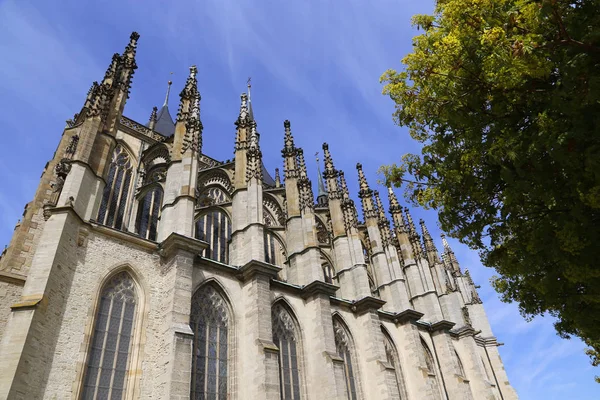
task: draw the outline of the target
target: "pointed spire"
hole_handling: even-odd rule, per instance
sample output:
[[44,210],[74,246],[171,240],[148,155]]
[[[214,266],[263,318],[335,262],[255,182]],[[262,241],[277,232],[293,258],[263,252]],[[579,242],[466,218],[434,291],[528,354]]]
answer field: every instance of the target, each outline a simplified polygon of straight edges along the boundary
[[298,180],[298,184],[300,200],[300,209],[303,211],[309,211],[313,210],[314,206],[314,196],[312,188],[312,184],[308,177],[305,161],[303,153],[303,149],[299,148],[297,150],[298,166],[299,176]]
[[358,172],[359,180],[359,188],[360,186],[359,196],[361,194],[365,196],[371,196],[372,192],[369,186],[365,176],[362,168],[362,164],[358,163],[357,162],[356,167],[356,168]]
[[291,130],[291,124],[289,120],[285,120],[284,123],[285,134],[284,139],[284,148],[282,151],[283,157],[288,156],[295,155],[296,147],[295,149],[294,139]]
[[416,258],[421,258],[423,251],[419,235],[416,230],[412,217],[408,208],[405,207],[404,210],[406,216],[408,228],[408,232],[410,241],[413,248],[413,252]]
[[240,106],[240,111],[237,119],[235,123],[238,128],[246,126],[246,125],[249,121],[248,116],[248,106],[247,102],[248,98],[246,93],[242,93],[240,96],[241,101]]
[[400,213],[402,212],[402,208],[399,203],[395,194],[391,186],[388,186],[388,195],[390,207],[389,208],[390,213],[394,214],[395,213],[399,212]]
[[122,69],[120,82],[123,86],[123,89],[129,94],[130,87],[132,78],[135,70],[138,68],[135,59],[137,47],[137,42],[140,36],[137,32],[133,32],[130,36],[130,40],[123,53],[121,57],[121,67]]
[[340,186],[341,188],[342,194],[342,198],[345,200],[350,198],[346,180],[345,177],[345,175],[343,171],[339,171]]
[[280,174],[279,168],[275,168],[275,187],[277,188],[281,187],[281,183]]
[[440,262],[437,250],[434,243],[432,238],[427,228],[423,219],[420,219],[419,223],[421,227],[423,237],[423,241],[426,254],[429,261],[432,265]]
[[367,181],[362,168],[362,164],[356,163],[356,168],[358,172],[359,184],[360,189],[359,192],[359,197],[361,200],[363,211],[365,219],[372,218],[377,218],[377,212],[375,209],[373,202],[373,192],[370,188]]
[[121,57],[118,53],[114,53],[112,57],[111,62],[105,73],[102,84],[103,83],[104,84],[109,83],[107,84],[112,84],[114,81],[118,71],[120,62],[121,62]]
[[385,210],[382,204],[380,196],[378,191],[374,191],[374,195],[376,203],[376,207],[378,212],[378,217],[380,221],[388,220],[385,214]]
[[376,210],[378,213],[378,227],[379,225],[382,241],[384,247],[393,243],[391,242],[392,238],[389,221],[385,214],[385,210],[381,201],[381,199],[378,191],[374,191],[374,195],[376,203]]
[[300,179],[306,179],[307,177],[307,171],[305,163],[305,161],[303,153],[303,149],[299,148],[297,149],[298,165],[299,175]]
[[283,124],[284,124],[285,135],[284,136],[284,147],[282,150],[282,155],[284,158],[284,176],[286,180],[293,179],[298,177],[297,162],[297,148],[295,147],[294,140],[291,130],[291,124],[289,120],[285,120]]
[[358,217],[354,201],[350,198],[346,180],[344,172],[340,170],[338,173],[339,177],[340,189],[342,200],[342,209],[344,217],[344,225],[347,232],[349,232],[352,228],[356,228],[358,225]]
[[152,108],[152,111],[150,116],[149,121],[147,126],[151,129],[153,130],[155,126],[157,119],[157,112],[158,108],[156,106]]
[[252,109],[251,94],[251,78],[249,77],[247,82],[248,96],[248,114],[251,121],[254,121],[253,108]]
[[251,121],[250,124],[251,127],[249,136],[248,141],[247,162],[246,179],[247,182],[254,178],[259,182],[262,182],[263,178],[262,167],[262,154],[260,148],[259,141],[260,135],[257,130],[257,125],[255,121]]
[[196,97],[200,100],[200,96],[197,87],[197,67],[194,65],[190,67],[190,72],[185,84],[185,85],[180,94],[180,101],[179,108],[177,116],[177,121],[183,121],[187,119]]
[[169,99],[170,91],[172,83],[171,79],[170,81],[169,79],[165,99],[163,105],[163,107],[168,107],[168,103]]

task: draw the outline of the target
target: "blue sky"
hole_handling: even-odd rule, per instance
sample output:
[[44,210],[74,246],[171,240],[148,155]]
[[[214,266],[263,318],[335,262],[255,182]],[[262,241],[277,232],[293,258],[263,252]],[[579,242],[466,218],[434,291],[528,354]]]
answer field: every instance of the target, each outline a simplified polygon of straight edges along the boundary
[[[411,38],[418,33],[409,26],[412,14],[432,12],[433,1],[351,0],[309,0],[297,1],[253,0],[143,1],[105,0],[91,3],[71,0],[58,1],[0,0],[0,130],[3,144],[0,148],[0,246],[8,243],[26,202],[31,201],[43,167],[53,154],[67,119],[80,110],[91,82],[101,79],[113,53],[122,51],[132,30],[140,32],[137,62],[139,67],[124,114],[145,124],[154,105],[161,106],[168,79],[174,80],[171,101],[172,115],[176,114],[178,97],[190,65],[197,64],[204,131],[204,150],[210,156],[224,160],[233,157],[234,124],[239,108],[239,96],[249,75],[253,81],[252,96],[265,163],[270,171],[282,166],[283,120],[290,119],[296,142],[308,156],[309,172],[316,176],[316,163],[309,157],[328,141],[337,168],[345,170],[351,192],[357,194],[356,162],[361,161],[372,187],[376,187],[377,169],[381,164],[397,162],[403,154],[419,150],[406,131],[392,124],[392,100],[381,95],[380,75],[388,68],[400,68],[400,59],[411,50]],[[516,305],[501,303],[487,281],[494,272],[481,266],[476,253],[450,239],[463,268],[468,267],[477,283],[495,334],[504,345],[500,349],[510,380],[522,399],[600,399],[600,387],[592,378],[600,372],[591,367],[581,341],[557,338],[550,317],[538,318],[528,323],[519,314]],[[424,217],[433,235],[439,237],[435,212],[413,209],[413,218]]]

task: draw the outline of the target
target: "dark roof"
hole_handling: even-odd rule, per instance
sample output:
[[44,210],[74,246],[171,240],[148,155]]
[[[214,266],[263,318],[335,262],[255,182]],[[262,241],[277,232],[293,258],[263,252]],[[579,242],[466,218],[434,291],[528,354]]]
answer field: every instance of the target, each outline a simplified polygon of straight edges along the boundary
[[154,130],[164,136],[170,136],[174,134],[175,130],[175,125],[169,111],[168,107],[169,106],[165,104],[160,110],[157,116],[157,120],[154,127]]
[[269,186],[275,186],[275,182],[267,170],[264,165],[264,163],[260,163],[262,164],[263,183],[264,183]]

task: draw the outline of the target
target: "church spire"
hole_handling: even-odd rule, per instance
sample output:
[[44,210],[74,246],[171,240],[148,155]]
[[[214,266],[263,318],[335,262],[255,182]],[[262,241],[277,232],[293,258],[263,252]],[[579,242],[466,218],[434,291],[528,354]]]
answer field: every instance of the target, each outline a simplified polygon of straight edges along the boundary
[[171,136],[174,132],[175,128],[175,124],[171,115],[170,114],[168,106],[169,99],[172,82],[173,81],[169,80],[166,92],[165,99],[161,108],[157,114],[156,122],[153,129],[164,136]]
[[248,96],[248,115],[251,121],[254,121],[254,117],[251,99],[251,78],[249,77],[247,82]]
[[133,32],[130,36],[130,40],[123,53],[121,57],[121,63],[120,67],[121,71],[120,82],[124,91],[125,91],[128,98],[129,94],[129,91],[134,72],[138,68],[135,59],[137,47],[137,42],[140,36],[137,32]]
[[168,103],[169,99],[170,91],[172,83],[172,82],[173,81],[169,80],[164,102],[163,105],[163,107],[168,107]]

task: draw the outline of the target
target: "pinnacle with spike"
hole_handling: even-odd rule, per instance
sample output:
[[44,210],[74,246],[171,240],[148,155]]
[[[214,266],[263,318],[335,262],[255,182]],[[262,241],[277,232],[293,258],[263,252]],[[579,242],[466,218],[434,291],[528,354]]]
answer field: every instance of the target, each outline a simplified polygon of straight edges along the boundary
[[405,207],[404,210],[406,216],[408,228],[409,238],[411,242],[416,259],[417,258],[421,258],[423,251],[419,235],[416,230],[412,217],[408,208]]
[[296,156],[296,150],[293,136],[291,130],[291,124],[289,120],[285,120],[284,123],[285,136],[284,137],[284,149],[282,150],[282,154],[284,157],[289,156]]
[[300,195],[300,207],[302,211],[308,210],[312,210],[314,207],[314,197],[312,189],[312,184],[308,178],[305,161],[303,151],[300,147],[298,150],[297,148],[298,165],[299,175],[298,184]]
[[439,259],[436,247],[423,219],[420,219],[419,223],[421,227],[423,238],[425,250],[429,261],[433,264],[439,262]]
[[373,192],[370,188],[367,181],[362,168],[362,164],[356,163],[356,168],[358,172],[359,184],[360,189],[359,192],[359,197],[361,201],[365,218],[377,218],[377,212],[375,209],[373,202]]
[[281,187],[280,171],[279,168],[275,168],[275,187],[277,188]]
[[327,143],[323,143],[322,147],[324,152],[324,161],[325,167],[324,172],[323,174],[326,179],[335,178],[337,177],[338,173],[335,168],[333,162]]
[[406,232],[406,228],[403,214],[402,213],[402,208],[398,201],[394,192],[391,186],[388,186],[388,197],[390,206],[389,210],[393,218],[394,223],[397,230],[401,234]]
[[444,254],[443,252],[444,257],[447,261],[452,271],[456,274],[460,274],[460,267],[457,259],[446,238],[445,234],[442,233],[441,236],[442,242],[444,249]]
[[158,108],[156,106],[152,108],[152,111],[149,120],[148,126],[150,129],[154,129],[155,124],[157,120],[157,112]]
[[340,187],[341,187],[342,195],[343,199],[345,200],[350,198],[346,180],[345,177],[345,175],[343,171],[339,171]]

